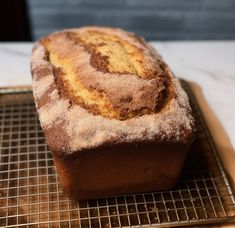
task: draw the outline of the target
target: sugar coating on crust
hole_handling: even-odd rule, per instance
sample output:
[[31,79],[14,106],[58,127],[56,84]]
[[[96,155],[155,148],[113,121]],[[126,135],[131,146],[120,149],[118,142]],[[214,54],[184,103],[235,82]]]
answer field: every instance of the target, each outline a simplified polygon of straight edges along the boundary
[[69,102],[68,100],[60,99],[51,103],[46,104],[40,108],[39,109],[39,114],[40,120],[43,126],[48,127],[52,127],[55,122],[58,121],[62,120],[67,117],[66,116],[65,110],[68,110],[69,106]]
[[35,80],[34,85],[34,91],[35,91],[34,93],[35,97],[39,98],[42,97],[43,94],[45,94],[45,92],[49,89],[52,84],[53,82],[54,84],[54,76],[52,74],[48,74],[50,75],[45,76],[39,80]]
[[[54,79],[52,84],[57,85],[57,82],[52,70],[53,65],[47,60],[45,60],[46,50],[42,44],[38,43],[33,50],[32,59],[33,88],[36,101],[42,96],[42,91],[48,95],[48,102],[38,109],[41,124],[45,133],[54,127],[54,123],[61,122],[66,134],[69,138],[66,149],[67,154],[84,149],[94,148],[103,145],[126,143],[151,142],[180,142],[185,143],[191,136],[194,129],[194,120],[191,114],[191,110],[187,96],[181,87],[178,81],[166,65],[165,73],[169,78],[173,92],[175,96],[169,100],[167,105],[159,112],[134,117],[123,120],[112,118],[108,118],[101,115],[92,113],[87,109],[78,104],[71,104],[71,99],[61,96],[58,86],[48,94],[48,85],[52,83],[42,78],[49,77],[49,75],[44,76],[40,75],[40,69],[44,69],[45,72],[50,72]],[[102,81],[102,87],[111,88],[121,81],[123,85],[121,83],[120,88],[127,83],[133,83],[134,79],[139,80],[143,80],[132,75],[121,80],[119,78],[127,75],[109,75],[96,71],[91,67],[82,70],[89,75],[89,70],[98,77],[100,73],[103,77],[112,77],[111,79]],[[83,52],[83,54],[86,58],[78,58],[76,61],[77,64],[83,64],[83,60],[87,62],[87,53]],[[45,88],[40,90],[40,83],[45,83]],[[136,86],[135,82],[131,87],[132,88]],[[129,79],[133,76],[133,81]],[[56,134],[56,129],[54,129],[54,134]],[[118,93],[117,89],[114,93]],[[137,89],[134,93],[138,93]]]
[[146,114],[150,114],[160,110],[168,89],[166,83],[166,77],[161,66],[162,62],[159,56],[150,49],[146,43],[130,34],[119,30],[99,28],[88,28],[84,29],[69,30],[52,34],[40,41],[49,53],[49,59],[52,65],[57,69],[55,77],[61,88],[60,90],[63,94],[68,96],[72,102],[84,107],[94,114],[99,114],[105,117],[118,119],[122,120]]

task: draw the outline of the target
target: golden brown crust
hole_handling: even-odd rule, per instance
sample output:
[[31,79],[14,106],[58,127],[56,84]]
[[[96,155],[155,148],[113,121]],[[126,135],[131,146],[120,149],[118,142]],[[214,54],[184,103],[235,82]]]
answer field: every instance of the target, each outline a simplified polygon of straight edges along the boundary
[[55,74],[56,80],[59,84],[60,93],[66,95],[69,100],[74,104],[78,104],[94,114],[98,114],[108,118],[113,118],[123,120],[146,114],[158,113],[173,96],[170,86],[170,79],[167,73],[162,66],[163,64],[161,58],[154,53],[143,40],[129,33],[119,30],[117,34],[114,29],[105,29],[89,28],[84,29],[70,30],[53,34],[45,38],[40,41],[47,50],[50,62],[56,69],[60,69],[61,74]]

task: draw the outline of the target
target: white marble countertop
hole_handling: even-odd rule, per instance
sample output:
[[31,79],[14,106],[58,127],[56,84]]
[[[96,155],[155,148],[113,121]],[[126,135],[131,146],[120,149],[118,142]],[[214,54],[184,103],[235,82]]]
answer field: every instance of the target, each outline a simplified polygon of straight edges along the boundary
[[[205,97],[211,107],[221,122],[231,141],[234,149],[235,147],[235,41],[222,41],[216,42],[208,41],[204,42],[152,42],[153,46],[156,47],[159,52],[172,69],[177,76],[189,80],[197,82],[201,87]],[[29,85],[31,84],[31,78],[29,68],[29,58],[32,47],[32,43],[0,43],[0,86]]]

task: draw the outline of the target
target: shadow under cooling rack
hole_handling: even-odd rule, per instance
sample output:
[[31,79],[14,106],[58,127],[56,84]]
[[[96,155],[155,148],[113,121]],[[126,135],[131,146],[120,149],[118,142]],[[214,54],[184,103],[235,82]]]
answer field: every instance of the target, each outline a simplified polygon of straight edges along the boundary
[[232,221],[235,217],[235,206],[234,195],[217,154],[215,146],[203,118],[190,89],[186,87],[190,97],[198,128],[198,137],[191,149],[187,158],[184,169],[178,184],[174,189],[167,191],[128,195],[110,198],[77,202],[69,200],[63,195],[50,152],[45,142],[44,136],[39,123],[33,100],[31,91],[24,90],[2,91],[0,98],[0,226],[7,227],[23,226],[38,227],[93,227],[154,226],[170,226],[197,225],[205,223],[214,223]]

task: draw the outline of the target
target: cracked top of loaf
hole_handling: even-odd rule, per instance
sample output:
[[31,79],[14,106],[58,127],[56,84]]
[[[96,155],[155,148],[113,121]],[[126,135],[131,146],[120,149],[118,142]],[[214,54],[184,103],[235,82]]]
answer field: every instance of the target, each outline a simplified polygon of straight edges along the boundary
[[194,120],[191,114],[191,110],[186,93],[182,89],[179,83],[157,52],[141,38],[131,33],[115,28],[93,27],[84,27],[77,29],[71,29],[54,33],[41,39],[36,43],[32,53],[31,66],[33,81],[33,90],[41,124],[47,138],[50,148],[57,151],[65,151],[70,153],[84,149],[94,148],[98,146],[123,143],[154,142],[180,142],[184,143],[191,140],[194,129]]

